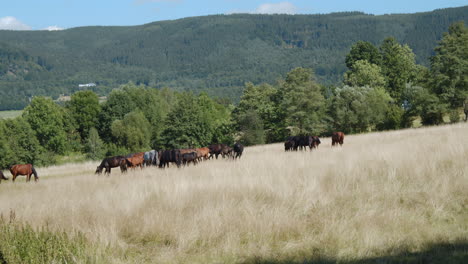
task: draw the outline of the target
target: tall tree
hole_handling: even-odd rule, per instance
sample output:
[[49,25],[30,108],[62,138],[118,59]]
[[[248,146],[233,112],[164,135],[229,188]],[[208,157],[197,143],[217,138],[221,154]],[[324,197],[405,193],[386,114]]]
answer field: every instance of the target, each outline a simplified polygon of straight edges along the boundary
[[382,56],[382,63],[381,65],[382,71],[386,78],[387,90],[390,95],[399,105],[404,101],[403,95],[406,84],[414,80],[415,76],[414,74],[417,70],[415,62],[415,56],[411,49],[408,45],[402,45],[397,42],[395,38],[389,37],[384,40],[380,47],[380,49]]
[[124,116],[123,120],[115,120],[112,124],[111,129],[113,138],[114,138],[117,145],[121,146],[132,152],[141,151],[150,148],[150,136],[151,138],[150,124],[144,115],[141,111],[132,111]]
[[64,154],[67,150],[67,137],[64,128],[63,115],[60,107],[49,98],[43,97],[34,97],[29,106],[24,109],[23,116],[27,121],[35,132],[35,134],[41,145],[45,147],[48,150],[58,154]]
[[435,49],[435,54],[431,59],[431,75],[432,77],[430,83],[433,90],[443,101],[453,108],[462,107],[465,101],[468,97],[468,30],[462,21],[453,24],[449,27],[448,32],[444,34],[443,38]]
[[43,165],[47,165],[51,163],[47,160],[40,161],[40,156],[42,149],[36,137],[34,132],[28,122],[22,117],[17,117],[17,118],[5,121],[5,135],[8,139],[8,145],[12,155],[11,162],[16,163],[27,163],[38,164],[35,162],[39,162]]
[[78,131],[82,140],[86,139],[89,133],[89,129],[96,126],[97,120],[98,115],[100,111],[99,99],[97,94],[92,91],[86,90],[77,92],[71,96],[71,99],[68,105],[72,117],[76,122]]
[[357,87],[343,86],[345,87],[335,89],[335,94],[331,105],[333,118],[334,120],[334,128],[350,133],[355,133],[364,132],[376,129],[376,127],[385,122],[390,103],[393,101],[385,90],[381,88],[361,87]]
[[344,80],[344,84],[351,86],[358,86],[356,87],[367,86],[377,88],[377,87],[384,88],[386,83],[385,82],[385,78],[382,73],[379,65],[373,64],[366,60],[357,60],[354,64],[351,70],[345,73]]
[[357,61],[363,60],[376,65],[380,65],[382,61],[381,55],[377,47],[375,47],[372,43],[364,41],[357,41],[351,48],[350,52],[347,54],[345,62],[348,69],[352,69]]
[[320,86],[315,82],[312,70],[303,68],[296,68],[288,73],[286,79],[279,88],[280,103],[279,108],[284,113],[285,125],[290,127],[298,133],[307,133],[320,134],[324,129],[324,125],[322,121],[325,111],[325,100],[321,92]]

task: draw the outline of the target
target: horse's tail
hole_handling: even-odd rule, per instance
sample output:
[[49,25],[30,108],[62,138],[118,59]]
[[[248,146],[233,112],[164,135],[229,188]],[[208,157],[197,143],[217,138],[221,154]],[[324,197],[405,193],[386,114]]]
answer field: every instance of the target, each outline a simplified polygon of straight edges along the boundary
[[32,165],[31,168],[33,174],[36,180],[37,178],[38,180],[38,175],[34,167]]

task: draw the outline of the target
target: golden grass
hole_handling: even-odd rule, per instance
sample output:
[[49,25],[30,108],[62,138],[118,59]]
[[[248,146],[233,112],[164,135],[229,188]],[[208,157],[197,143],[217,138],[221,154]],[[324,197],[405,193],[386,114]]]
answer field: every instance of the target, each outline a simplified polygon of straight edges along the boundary
[[39,227],[46,225],[54,229],[70,232],[82,231],[89,240],[116,249],[111,262],[122,263],[201,263],[212,262],[219,263],[301,261],[313,259],[329,259],[347,261],[390,255],[403,251],[416,252],[425,250],[430,243],[468,241],[468,124],[456,125],[347,136],[343,148],[330,148],[330,138],[324,138],[319,149],[311,152],[284,152],[282,144],[276,144],[246,148],[243,158],[237,161],[214,160],[180,169],[172,167],[165,170],[154,168],[131,171],[124,176],[115,168],[110,177],[93,175],[97,162],[37,169],[41,178],[38,184],[24,182],[24,177],[18,178],[16,183],[4,182],[0,185],[0,212],[6,216],[11,209],[15,211],[17,220]]

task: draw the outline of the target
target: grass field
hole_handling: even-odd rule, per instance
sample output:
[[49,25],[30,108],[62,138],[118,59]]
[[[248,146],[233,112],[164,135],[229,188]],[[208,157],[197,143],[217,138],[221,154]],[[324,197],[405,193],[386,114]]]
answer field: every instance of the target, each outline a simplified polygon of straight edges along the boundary
[[0,263],[44,263],[48,262],[107,263],[372,263],[467,263],[468,252],[468,124],[456,125],[347,136],[343,148],[330,148],[330,138],[324,138],[319,149],[311,152],[284,152],[282,144],[276,144],[246,148],[244,156],[239,161],[217,160],[206,161],[195,167],[160,169],[154,168],[131,171],[124,176],[116,169],[109,177],[93,175],[97,162],[91,162],[37,169],[41,180],[37,183],[25,183],[25,178],[18,178],[16,183],[2,182],[0,186]]
[[24,110],[10,110],[6,111],[0,111],[0,119],[8,119],[17,117],[21,115],[23,111]]

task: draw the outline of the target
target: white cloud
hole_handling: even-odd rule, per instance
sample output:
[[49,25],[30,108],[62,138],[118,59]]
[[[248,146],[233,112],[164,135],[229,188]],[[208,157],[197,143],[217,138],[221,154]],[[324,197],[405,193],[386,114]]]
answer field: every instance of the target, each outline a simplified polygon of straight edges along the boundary
[[278,3],[268,3],[262,4],[259,6],[257,8],[254,12],[254,13],[263,14],[296,14],[297,12],[297,7],[292,4],[293,3],[287,2],[282,2]]
[[57,31],[64,30],[64,28],[59,27],[55,25],[54,26],[50,26],[46,28],[42,29],[44,30],[53,31]]
[[7,30],[31,30],[31,27],[23,23],[14,17],[10,16],[8,16],[0,18],[0,29]]

